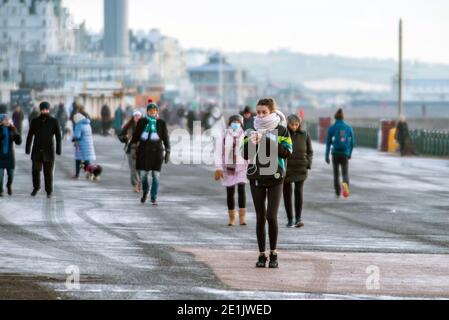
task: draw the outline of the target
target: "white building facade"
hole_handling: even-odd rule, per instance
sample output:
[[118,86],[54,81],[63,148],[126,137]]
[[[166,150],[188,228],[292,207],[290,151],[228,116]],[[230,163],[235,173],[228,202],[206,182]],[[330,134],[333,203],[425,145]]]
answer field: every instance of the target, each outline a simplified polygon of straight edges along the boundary
[[75,38],[69,13],[66,9],[62,8],[60,0],[0,0],[0,65],[3,81],[20,81],[20,77],[18,68],[20,53],[25,51],[45,53],[68,52],[73,52],[75,45]]

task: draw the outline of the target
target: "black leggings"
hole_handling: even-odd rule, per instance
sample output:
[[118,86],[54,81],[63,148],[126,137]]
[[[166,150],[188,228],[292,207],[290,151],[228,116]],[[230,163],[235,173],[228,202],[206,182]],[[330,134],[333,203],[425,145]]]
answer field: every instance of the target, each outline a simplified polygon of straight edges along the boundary
[[76,168],[76,177],[79,177],[81,168],[81,164],[84,163],[84,170],[85,172],[88,165],[89,167],[90,162],[88,161],[76,160],[76,164],[75,162]]
[[[239,208],[241,209],[245,209],[246,207],[246,197],[245,184],[238,184],[238,200]],[[235,210],[235,201],[234,197],[235,193],[235,184],[234,186],[228,187],[227,188],[227,202],[228,208],[230,211]]]
[[285,209],[287,214],[288,222],[293,221],[293,216],[292,193],[293,185],[294,183],[295,212],[295,218],[296,222],[300,222],[301,218],[303,203],[303,191],[304,181],[293,182],[284,182],[284,186],[283,190]]
[[[278,225],[277,220],[277,216],[282,196],[283,184],[280,184],[267,187],[263,186],[255,186],[252,182],[251,187],[251,191],[256,212],[257,223],[256,224],[256,230],[259,249],[259,252],[265,252],[266,246],[266,236],[265,227],[266,221],[268,221],[268,225],[270,248],[273,251],[277,249]],[[266,201],[268,198],[268,203],[266,207]]]

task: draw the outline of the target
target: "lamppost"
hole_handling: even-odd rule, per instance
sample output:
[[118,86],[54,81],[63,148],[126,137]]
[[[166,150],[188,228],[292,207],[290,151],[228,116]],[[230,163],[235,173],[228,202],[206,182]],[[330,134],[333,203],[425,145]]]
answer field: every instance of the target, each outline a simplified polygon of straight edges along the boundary
[[398,87],[399,85],[398,92],[399,96],[398,97],[399,111],[399,115],[400,117],[404,115],[403,104],[403,26],[402,19],[400,19],[399,24],[399,72]]
[[223,77],[223,61],[221,51],[218,55],[219,61],[219,107],[222,111],[223,109],[223,96],[224,92],[223,85],[224,80]]

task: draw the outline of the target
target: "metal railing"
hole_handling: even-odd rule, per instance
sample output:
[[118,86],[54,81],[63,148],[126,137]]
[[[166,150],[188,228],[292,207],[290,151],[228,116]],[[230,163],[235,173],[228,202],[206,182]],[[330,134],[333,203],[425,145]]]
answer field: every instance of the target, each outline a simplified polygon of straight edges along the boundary
[[353,130],[355,138],[355,147],[361,147],[372,148],[377,149],[378,145],[378,143],[379,129],[375,127],[353,127]]
[[[415,129],[410,131],[410,137],[416,148],[416,152],[421,155],[440,156],[449,156],[449,130],[431,130]],[[355,146],[377,149],[379,141],[379,127],[353,127],[355,138]],[[318,123],[310,122],[306,124],[306,128],[313,141],[318,141],[318,131],[319,133]]]
[[439,130],[410,130],[410,134],[411,140],[415,143],[418,154],[437,156],[449,156],[449,131]]

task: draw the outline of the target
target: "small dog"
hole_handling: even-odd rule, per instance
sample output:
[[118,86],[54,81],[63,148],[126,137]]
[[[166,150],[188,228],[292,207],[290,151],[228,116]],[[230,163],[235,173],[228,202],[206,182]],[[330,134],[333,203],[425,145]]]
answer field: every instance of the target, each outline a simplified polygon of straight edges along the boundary
[[86,179],[92,181],[99,181],[103,170],[101,165],[97,164],[90,164],[86,166],[84,164],[83,166],[86,173]]

